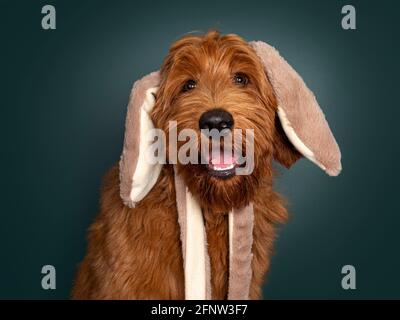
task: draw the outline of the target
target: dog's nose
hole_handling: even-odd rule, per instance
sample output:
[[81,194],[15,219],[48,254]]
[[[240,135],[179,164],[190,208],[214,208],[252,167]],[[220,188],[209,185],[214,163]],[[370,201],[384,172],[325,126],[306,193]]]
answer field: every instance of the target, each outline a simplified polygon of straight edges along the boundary
[[216,108],[203,113],[200,118],[199,123],[200,130],[201,129],[210,129],[208,130],[216,129],[221,132],[224,129],[232,129],[234,122],[232,115],[228,112],[220,108]]

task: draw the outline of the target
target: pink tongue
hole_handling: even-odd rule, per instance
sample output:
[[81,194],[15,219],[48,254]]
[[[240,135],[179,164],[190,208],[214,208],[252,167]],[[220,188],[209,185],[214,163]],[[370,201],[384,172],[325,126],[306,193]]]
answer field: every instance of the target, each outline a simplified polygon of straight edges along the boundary
[[223,152],[220,152],[222,153],[218,156],[219,155],[212,155],[211,159],[210,160],[210,164],[214,167],[219,169],[223,169],[231,167],[232,165],[236,163],[236,161],[235,157],[231,155],[226,155],[225,158]]

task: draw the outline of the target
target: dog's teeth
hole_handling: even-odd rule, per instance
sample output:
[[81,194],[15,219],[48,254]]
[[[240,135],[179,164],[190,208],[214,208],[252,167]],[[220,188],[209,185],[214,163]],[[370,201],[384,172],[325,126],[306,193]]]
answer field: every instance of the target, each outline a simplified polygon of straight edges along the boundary
[[212,166],[212,169],[216,171],[223,171],[233,169],[235,165],[234,164],[230,164],[232,165],[220,167],[216,166]]

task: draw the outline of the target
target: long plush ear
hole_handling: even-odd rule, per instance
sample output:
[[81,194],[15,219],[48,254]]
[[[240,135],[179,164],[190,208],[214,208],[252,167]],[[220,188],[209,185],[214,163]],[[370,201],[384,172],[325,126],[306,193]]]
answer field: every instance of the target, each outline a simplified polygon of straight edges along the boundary
[[128,107],[125,126],[125,135],[122,155],[120,161],[120,194],[123,201],[128,207],[134,207],[136,203],[143,199],[155,184],[161,171],[162,164],[151,164],[146,158],[146,151],[152,142],[146,139],[148,131],[154,128],[153,124],[150,117],[150,113],[155,103],[155,94],[158,88],[160,80],[159,72],[154,72],[135,82],[131,92]]
[[[259,41],[250,42],[250,46],[252,47],[263,62],[267,76],[274,90],[278,104],[278,115],[282,127],[288,139],[301,154],[316,164],[328,174],[334,176],[338,175],[341,170],[341,154],[338,146],[323,113],[318,104],[313,94],[307,87],[302,79],[292,67],[279,55],[278,51],[266,43]],[[292,155],[293,162],[297,159],[296,155]],[[283,163],[287,166],[291,163]]]

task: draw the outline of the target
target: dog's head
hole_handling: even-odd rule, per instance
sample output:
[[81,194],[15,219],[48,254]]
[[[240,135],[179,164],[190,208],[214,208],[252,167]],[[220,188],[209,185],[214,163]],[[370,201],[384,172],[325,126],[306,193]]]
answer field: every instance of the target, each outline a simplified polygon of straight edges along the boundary
[[[170,163],[176,161],[178,171],[191,192],[199,198],[203,206],[226,212],[233,207],[242,207],[252,200],[254,193],[261,182],[271,183],[273,158],[288,168],[303,155],[317,164],[329,174],[336,175],[340,170],[340,152],[315,98],[298,75],[273,48],[262,42],[249,43],[236,35],[221,35],[214,31],[202,36],[187,36],[172,45],[159,73],[154,73],[136,84],[132,94],[127,121],[124,152],[121,163],[121,194],[126,203],[135,202],[133,191],[136,182],[146,178],[146,172],[137,174],[136,166],[141,164],[138,150],[144,133],[143,117],[147,116],[154,126],[164,132],[165,158]],[[150,183],[146,182],[145,192],[136,192],[136,200],[149,191],[157,178],[160,166],[149,170]],[[192,153],[189,157],[192,161],[181,161],[180,155]],[[135,121],[141,121],[141,130],[131,128]],[[216,136],[207,133],[210,129]],[[218,151],[215,156],[215,144]],[[170,142],[178,140],[176,144]]]

